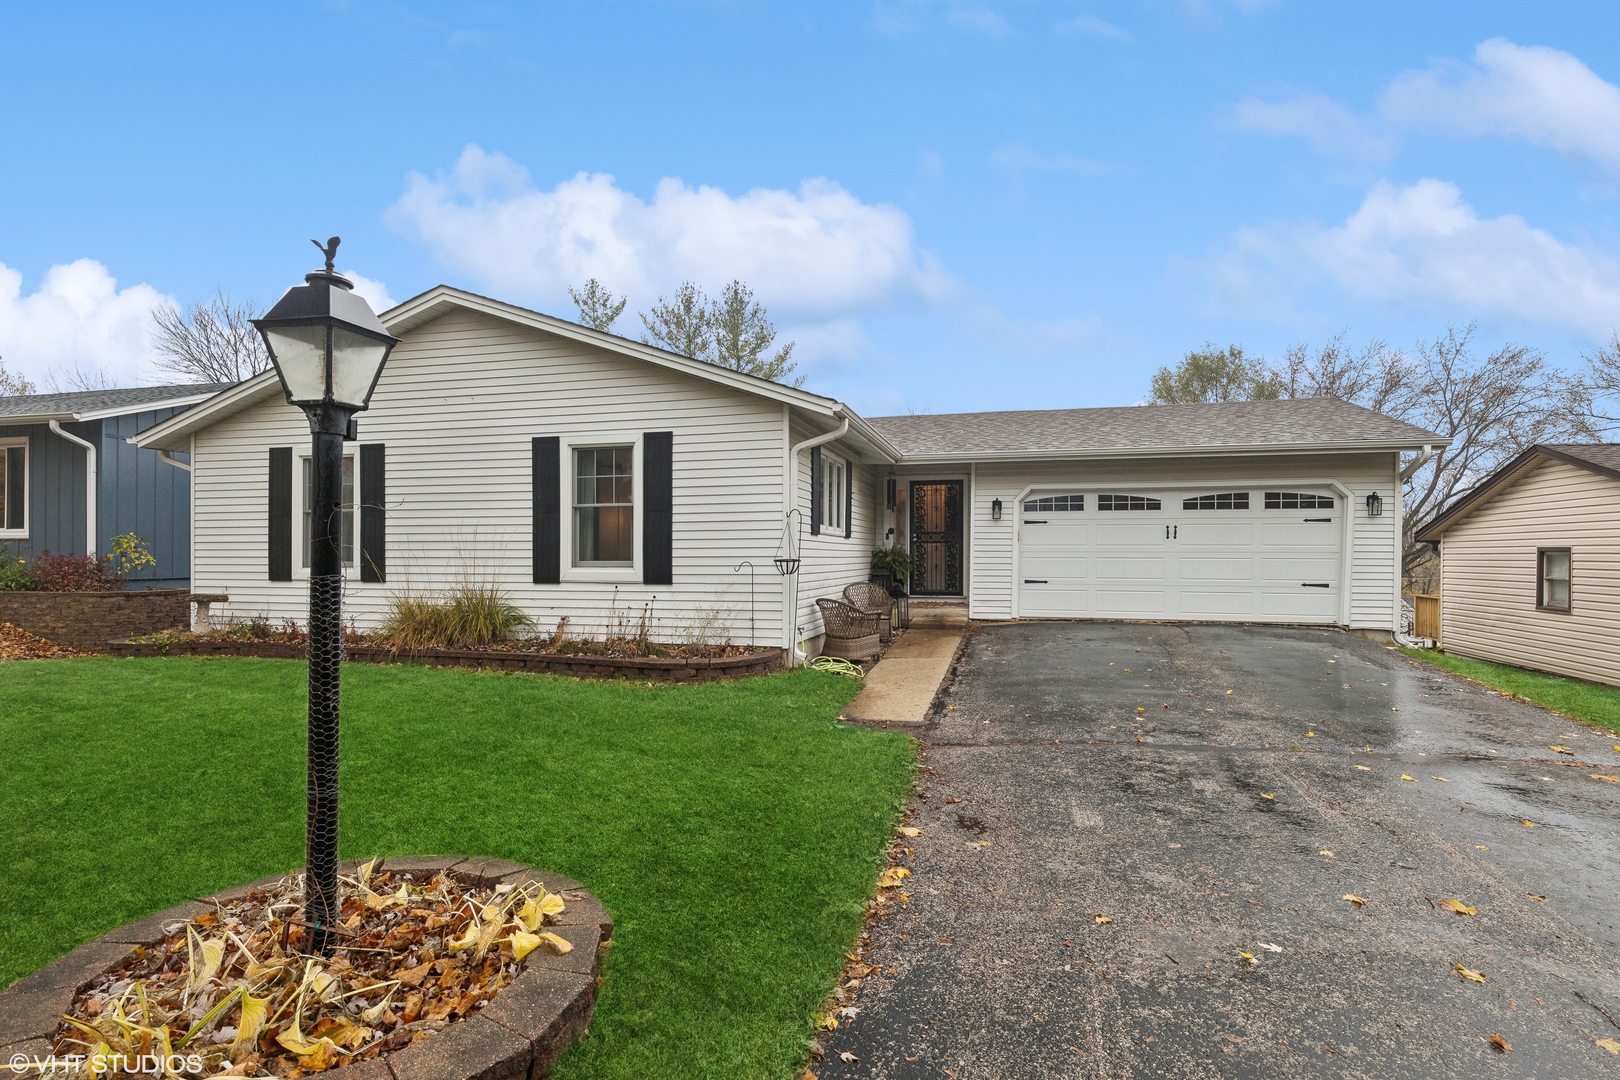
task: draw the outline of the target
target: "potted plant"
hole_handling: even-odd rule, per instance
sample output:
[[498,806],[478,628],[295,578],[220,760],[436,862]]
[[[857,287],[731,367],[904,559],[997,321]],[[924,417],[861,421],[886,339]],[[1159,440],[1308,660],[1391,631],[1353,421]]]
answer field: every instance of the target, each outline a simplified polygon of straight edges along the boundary
[[902,549],[893,546],[876,549],[872,554],[870,564],[873,581],[886,586],[892,596],[899,597],[906,594],[905,586],[911,571],[911,559],[908,553]]

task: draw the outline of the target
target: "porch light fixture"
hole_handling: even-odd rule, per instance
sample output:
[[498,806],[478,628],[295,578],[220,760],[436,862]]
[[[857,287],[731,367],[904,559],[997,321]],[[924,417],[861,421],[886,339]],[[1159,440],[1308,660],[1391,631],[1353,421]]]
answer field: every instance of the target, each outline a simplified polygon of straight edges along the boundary
[[352,416],[366,409],[385,362],[398,339],[389,334],[364,299],[353,293],[353,283],[333,270],[339,237],[331,237],[325,245],[312,241],[325,254],[325,269],[305,275],[305,285],[291,288],[264,317],[251,321],[262,337],[288,402],[304,410],[312,433],[310,570],[309,593],[305,907],[303,922],[310,933],[308,951],[326,956],[333,947],[332,927],[340,921],[337,875],[339,724],[342,577],[341,526],[343,440],[353,437]]
[[992,501],[991,508],[991,514],[992,520],[997,521],[1001,520],[1003,505],[1001,499],[997,498]]
[[1366,497],[1365,502],[1367,515],[1372,517],[1381,516],[1383,511],[1383,503],[1381,498],[1375,491]]

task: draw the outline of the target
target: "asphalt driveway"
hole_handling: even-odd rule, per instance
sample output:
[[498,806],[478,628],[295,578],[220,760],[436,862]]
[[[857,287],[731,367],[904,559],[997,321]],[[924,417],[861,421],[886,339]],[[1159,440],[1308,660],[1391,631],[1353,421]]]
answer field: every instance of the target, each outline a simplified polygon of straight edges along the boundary
[[[1620,1075],[1620,1058],[1598,1043],[1620,1037],[1620,788],[1593,776],[1620,774],[1620,740],[1409,661],[1394,650],[1338,632],[1251,627],[1065,623],[981,627],[971,635],[942,719],[926,733],[924,785],[913,803],[909,895],[872,927],[874,974],[855,990],[856,1019],[827,1037],[818,1077],[1191,1077],[1195,1076],[1566,1077]],[[1457,914],[1436,905],[1454,899],[1477,913]],[[1459,963],[1486,981],[1465,980]]]

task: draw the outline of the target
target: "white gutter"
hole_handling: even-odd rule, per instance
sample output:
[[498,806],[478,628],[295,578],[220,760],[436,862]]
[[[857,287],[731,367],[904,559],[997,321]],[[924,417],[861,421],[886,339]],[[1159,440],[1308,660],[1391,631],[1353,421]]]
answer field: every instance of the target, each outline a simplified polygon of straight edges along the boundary
[[86,539],[86,555],[92,559],[96,558],[96,541],[98,533],[97,510],[98,487],[97,480],[97,449],[94,444],[64,430],[60,425],[60,421],[53,419],[48,422],[50,430],[65,440],[84,448],[87,456]]
[[1433,445],[1424,445],[1421,453],[1410,463],[1400,471],[1398,479],[1403,483],[1407,480],[1433,457]]
[[159,450],[158,455],[160,460],[167,464],[188,472],[192,471],[191,465],[173,458],[170,451],[166,450]]
[[[830,432],[809,438],[792,446],[789,451],[787,482],[790,509],[796,499],[798,456],[800,452],[840,439],[848,433],[850,426],[850,416],[840,410],[834,414],[840,416],[842,421],[839,427]],[[793,664],[801,664],[808,659],[799,648],[797,629],[798,610],[791,610],[786,628],[788,639],[786,646],[789,650]],[[802,560],[798,572],[803,573]],[[791,607],[793,602],[788,599],[787,604]]]

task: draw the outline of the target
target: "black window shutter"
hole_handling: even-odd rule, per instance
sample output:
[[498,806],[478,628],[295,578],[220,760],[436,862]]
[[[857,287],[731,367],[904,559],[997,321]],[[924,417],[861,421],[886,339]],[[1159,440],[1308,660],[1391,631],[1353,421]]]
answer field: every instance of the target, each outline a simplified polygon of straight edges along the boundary
[[823,476],[822,451],[820,447],[811,447],[811,498],[810,531],[813,536],[821,533]]
[[360,515],[360,581],[365,582],[386,582],[386,508],[385,449],[384,444],[362,444],[359,449]]
[[643,440],[643,539],[644,585],[670,585],[673,580],[673,432],[645,432]]
[[560,487],[560,441],[558,437],[534,437],[532,443],[533,582],[543,584],[558,583],[560,579],[560,538],[561,534]]
[[273,447],[269,449],[268,486],[268,581],[292,581],[292,551],[293,547],[292,500],[293,455],[291,447]]
[[852,535],[853,474],[853,461],[846,458],[844,479],[845,485],[844,530],[844,537],[849,539]]

